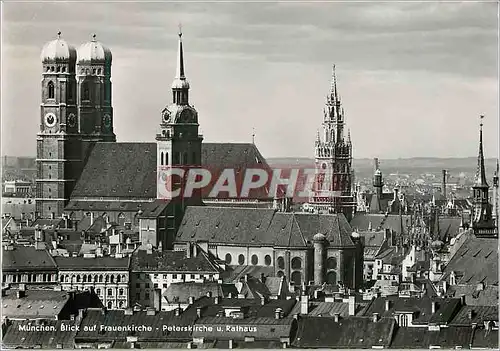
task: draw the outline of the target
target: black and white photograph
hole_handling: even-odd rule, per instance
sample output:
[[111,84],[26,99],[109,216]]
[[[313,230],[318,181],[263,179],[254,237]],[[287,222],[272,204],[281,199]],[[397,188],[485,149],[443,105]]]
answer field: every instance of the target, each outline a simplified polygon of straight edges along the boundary
[[499,226],[499,2],[491,1],[6,1],[1,1],[1,216],[2,244],[1,349],[462,349],[491,350],[499,348],[498,242]]

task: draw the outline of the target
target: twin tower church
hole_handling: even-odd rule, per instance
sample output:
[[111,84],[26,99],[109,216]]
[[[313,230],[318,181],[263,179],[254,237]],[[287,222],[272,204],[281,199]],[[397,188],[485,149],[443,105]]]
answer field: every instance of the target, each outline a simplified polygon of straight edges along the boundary
[[[80,46],[77,50],[66,42],[59,33],[57,38],[44,45],[41,55],[42,67],[42,98],[40,118],[40,130],[37,136],[37,178],[36,211],[42,218],[56,218],[66,216],[77,221],[90,213],[118,223],[133,223],[137,217],[164,205],[157,198],[157,169],[164,165],[208,165],[212,167],[243,169],[254,167],[269,167],[254,143],[204,143],[199,131],[198,113],[189,102],[190,86],[185,74],[182,34],[179,32],[176,74],[172,84],[172,102],[163,109],[158,130],[152,143],[117,143],[113,126],[115,118],[113,114],[111,73],[112,52],[93,36],[92,40]],[[349,133],[345,131],[344,111],[339,97],[334,70],[331,89],[327,97],[322,129],[315,142],[315,156],[317,173],[326,174],[328,179],[318,177],[318,190],[312,193],[310,201],[318,210],[344,213],[349,221],[356,204],[353,196],[352,147]],[[222,206],[271,207],[274,199],[258,190],[250,199],[212,199],[206,194],[201,194],[204,203],[216,203]],[[168,218],[179,217],[171,213],[163,225],[167,229],[177,227],[175,219],[171,224]]]

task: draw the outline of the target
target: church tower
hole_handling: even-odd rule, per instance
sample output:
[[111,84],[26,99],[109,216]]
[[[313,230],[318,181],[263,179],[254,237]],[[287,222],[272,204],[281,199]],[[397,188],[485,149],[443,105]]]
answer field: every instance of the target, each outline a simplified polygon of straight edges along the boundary
[[[185,170],[193,168],[199,168],[201,164],[201,148],[203,137],[199,134],[198,113],[189,102],[189,93],[190,85],[185,76],[184,59],[182,37],[182,32],[179,31],[176,75],[171,86],[172,96],[172,103],[163,109],[159,128],[159,132],[156,136],[157,146],[157,167],[158,173],[157,182],[157,199],[172,199],[172,193],[183,184],[180,180],[178,184],[174,181],[166,181],[165,176],[167,170],[174,168],[181,168]],[[182,207],[188,203],[195,203],[200,200],[199,193],[194,193],[189,200],[180,195],[182,202]]]
[[112,56],[111,51],[96,40],[96,35],[94,34],[91,41],[83,44],[79,47],[77,54],[77,73],[78,129],[85,140],[92,141],[116,141],[116,137],[113,130],[113,113],[111,97],[111,70]]
[[496,162],[496,167],[493,178],[493,194],[494,198],[493,207],[493,214],[497,231],[499,230],[499,214],[500,216],[499,209],[499,165],[498,158]]
[[40,117],[40,127],[37,136],[37,148],[36,213],[43,218],[55,218],[61,215],[79,174],[80,164],[80,135],[77,120],[77,109],[75,65],[77,55],[76,50],[61,38],[61,34],[59,31],[57,38],[45,44],[41,54],[42,69]]
[[473,210],[472,227],[474,233],[476,237],[497,237],[498,235],[492,214],[492,207],[489,201],[489,186],[487,183],[484,161],[483,146],[483,134],[482,129],[483,125],[482,120],[484,116],[481,116],[479,139],[479,145],[478,162],[475,182],[472,188],[473,192],[473,200],[474,206]]
[[352,193],[352,145],[349,131],[345,137],[345,115],[337,89],[335,65],[333,69],[330,93],[327,97],[326,106],[324,110],[324,119],[322,125],[322,131],[318,133],[315,145],[315,157],[316,179],[314,190],[310,202],[317,211],[333,213],[344,213],[349,222],[357,205]]

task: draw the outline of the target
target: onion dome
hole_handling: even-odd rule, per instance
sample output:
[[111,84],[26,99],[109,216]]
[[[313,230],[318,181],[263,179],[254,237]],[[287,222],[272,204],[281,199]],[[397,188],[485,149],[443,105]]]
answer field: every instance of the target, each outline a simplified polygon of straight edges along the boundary
[[61,39],[61,32],[58,32],[58,36],[57,39],[47,42],[44,46],[42,50],[40,58],[42,62],[67,61],[76,60],[76,51],[74,47],[70,45],[63,39]]
[[313,236],[313,241],[317,242],[321,242],[325,240],[326,238],[326,236],[325,235],[321,233],[318,233]]
[[112,56],[110,49],[109,49],[96,40],[96,35],[94,34],[92,40],[88,42],[81,45],[78,50],[77,55],[77,59],[78,63],[85,62],[111,62]]

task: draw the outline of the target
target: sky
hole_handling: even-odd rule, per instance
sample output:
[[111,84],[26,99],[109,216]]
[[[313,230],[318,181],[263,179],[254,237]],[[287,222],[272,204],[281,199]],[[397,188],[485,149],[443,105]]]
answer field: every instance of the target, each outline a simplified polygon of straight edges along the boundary
[[484,144],[486,157],[497,157],[499,144],[498,99],[498,5],[494,2],[441,3],[433,2],[305,3],[277,2],[243,3],[124,3],[100,2],[21,3],[4,2],[2,12],[2,155],[35,156],[40,116],[41,48],[61,31],[64,39],[77,48],[94,35],[114,53],[112,66],[114,129],[118,141],[153,142],[161,119],[161,110],[171,102],[170,86],[175,74],[178,24],[182,24],[186,76],[191,84],[190,101],[198,111],[201,130],[206,142],[252,142],[252,134],[255,129],[255,142],[264,157],[313,157],[316,132],[322,122],[324,105],[330,86],[332,64],[336,64],[338,85],[352,139],[354,158],[464,157],[477,155],[479,115],[484,113]]

